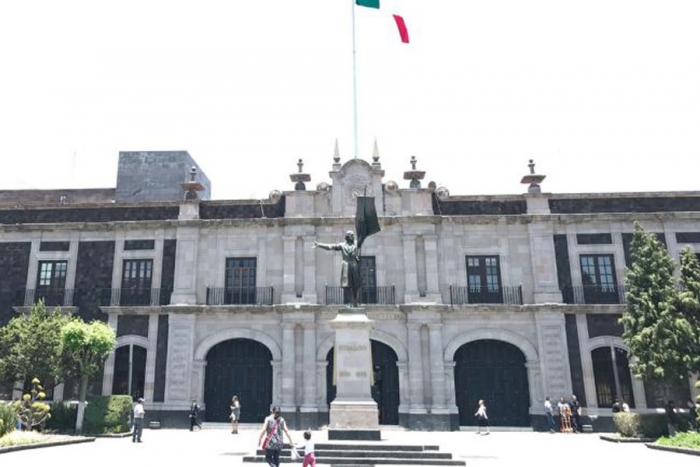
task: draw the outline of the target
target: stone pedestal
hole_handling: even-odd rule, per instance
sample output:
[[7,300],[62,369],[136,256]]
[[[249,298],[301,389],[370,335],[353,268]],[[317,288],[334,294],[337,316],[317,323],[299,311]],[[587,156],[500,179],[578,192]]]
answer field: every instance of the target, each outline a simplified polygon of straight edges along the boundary
[[330,403],[329,440],[380,440],[380,435],[377,403],[371,398],[371,350],[370,333],[373,323],[362,308],[347,308],[341,310],[329,324],[335,330],[334,367],[336,386],[336,399]]

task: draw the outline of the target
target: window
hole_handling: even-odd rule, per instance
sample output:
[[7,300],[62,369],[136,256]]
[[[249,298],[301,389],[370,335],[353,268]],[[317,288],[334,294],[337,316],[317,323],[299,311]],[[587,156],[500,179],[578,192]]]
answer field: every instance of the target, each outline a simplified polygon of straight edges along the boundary
[[153,250],[155,247],[155,240],[125,240],[124,245],[124,251],[135,250]]
[[152,273],[153,259],[139,259],[137,260],[124,260],[123,264],[122,279],[122,283],[119,302],[121,306],[147,306],[151,304],[151,293]]
[[64,304],[63,301],[65,293],[65,288],[67,269],[67,261],[40,261],[39,264],[36,290],[35,297],[36,300],[43,299],[47,306],[59,306]]
[[617,399],[620,403],[625,402],[632,408],[635,407],[635,402],[632,387],[632,383],[627,354],[625,350],[614,347],[603,347],[594,349],[591,353],[598,404],[600,408],[610,408]]
[[137,345],[124,345],[116,349],[112,390],[112,394],[117,395],[131,395],[135,400],[144,396],[147,349]]
[[40,251],[69,251],[70,247],[70,242],[48,241],[41,241],[40,244]]
[[256,304],[256,284],[257,262],[256,258],[227,258],[226,262],[225,281],[225,291],[224,304]]
[[[361,289],[359,299],[360,303],[369,304],[377,303],[376,267],[376,260],[374,256],[360,256]],[[347,304],[351,303],[351,293],[345,293],[345,303]]]
[[612,244],[612,237],[610,233],[600,233],[596,234],[577,234],[577,242],[579,245],[600,244]]
[[499,256],[467,256],[467,279],[469,299],[469,303],[502,303],[502,290],[500,276]]
[[584,299],[587,304],[619,303],[618,288],[616,283],[614,261],[613,255],[581,255],[580,259]]

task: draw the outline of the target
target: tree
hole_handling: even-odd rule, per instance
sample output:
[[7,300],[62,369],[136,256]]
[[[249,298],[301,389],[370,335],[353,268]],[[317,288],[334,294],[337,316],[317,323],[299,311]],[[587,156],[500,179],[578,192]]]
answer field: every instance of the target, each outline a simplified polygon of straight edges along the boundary
[[627,308],[621,319],[625,329],[623,339],[634,358],[630,366],[635,376],[652,380],[670,380],[687,377],[693,366],[692,350],[696,347],[695,332],[691,323],[686,319],[679,306],[679,292],[673,276],[675,265],[669,254],[655,235],[645,232],[639,224],[635,222],[635,230],[631,245],[632,265],[627,271],[626,279],[627,297]]
[[101,368],[110,352],[114,349],[116,342],[116,335],[113,329],[104,323],[97,321],[86,324],[79,318],[75,318],[61,328],[60,336],[63,348],[63,362],[66,373],[76,377],[80,380],[80,389],[78,411],[76,425],[76,433],[81,433],[82,431],[88,382],[90,377],[94,376]]
[[684,247],[681,252],[680,271],[680,279],[682,290],[678,296],[677,307],[684,318],[690,325],[695,334],[693,341],[696,346],[688,351],[692,360],[690,367],[690,371],[700,372],[700,263],[693,250],[689,247]]
[[51,311],[46,308],[42,300],[33,306],[29,312],[12,318],[8,324],[0,329],[0,380],[22,381],[26,384],[31,379],[37,378],[45,383],[44,386],[48,391],[58,383],[61,376],[61,327],[71,319],[57,308]]

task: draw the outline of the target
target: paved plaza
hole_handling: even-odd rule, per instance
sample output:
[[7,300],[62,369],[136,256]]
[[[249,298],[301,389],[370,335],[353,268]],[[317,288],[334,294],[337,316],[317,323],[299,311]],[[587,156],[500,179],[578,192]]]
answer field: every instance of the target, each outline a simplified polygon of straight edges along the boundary
[[[469,467],[531,466],[575,466],[598,467],[621,465],[638,467],[671,465],[675,467],[698,466],[699,457],[651,450],[640,444],[618,444],[601,441],[596,434],[571,435],[524,432],[495,432],[488,436],[478,435],[473,432],[412,432],[387,429],[382,432],[385,443],[439,445],[442,451],[451,452],[455,459],[464,459]],[[94,443],[30,450],[0,455],[2,465],[96,466],[103,467],[134,465],[142,466],[181,465],[201,465],[209,467],[242,465],[242,457],[255,451],[259,430],[251,425],[243,428],[237,436],[222,428],[205,427],[203,431],[167,430],[145,430],[142,444],[133,444],[130,438],[112,439],[98,439]],[[326,431],[313,432],[316,442],[326,442]],[[302,441],[301,432],[291,432],[295,442]],[[252,466],[265,464],[247,464]]]

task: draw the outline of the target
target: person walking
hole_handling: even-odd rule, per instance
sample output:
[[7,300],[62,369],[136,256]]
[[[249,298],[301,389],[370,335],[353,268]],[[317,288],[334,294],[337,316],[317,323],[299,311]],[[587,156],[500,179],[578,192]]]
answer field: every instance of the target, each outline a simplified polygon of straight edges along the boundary
[[238,396],[234,395],[232,399],[231,406],[231,415],[230,415],[232,426],[232,434],[238,434],[238,426],[240,415],[240,404]]
[[193,431],[195,426],[198,426],[201,431],[202,426],[197,420],[199,415],[200,409],[195,398],[192,402],[189,415],[190,423],[190,431]]
[[485,428],[486,432],[483,434],[487,435],[490,434],[488,417],[485,402],[483,399],[478,401],[479,406],[477,411],[475,415],[477,419],[478,429],[476,434],[481,434],[481,429]]
[[572,395],[571,401],[569,405],[570,405],[570,409],[572,418],[572,428],[574,433],[578,433],[582,432],[581,415],[581,407],[576,395]]
[[673,436],[676,434],[678,426],[674,402],[670,399],[665,407],[665,414],[666,414],[669,436]]
[[[270,467],[279,467],[279,458],[283,445],[283,433],[287,435],[290,445],[294,444],[286,426],[285,420],[281,415],[279,407],[273,408],[273,415],[266,419],[260,433],[258,443],[265,452],[265,460]],[[264,442],[262,437],[265,437]]]
[[139,398],[133,410],[133,425],[132,442],[136,442],[140,443],[142,442],[141,437],[142,437],[144,417],[145,417],[144,400],[143,398]]
[[546,420],[547,428],[551,433],[555,433],[555,424],[553,416],[553,408],[549,397],[546,397],[544,404],[544,409]]
[[306,430],[303,435],[305,441],[303,446],[304,450],[304,454],[303,463],[302,467],[316,467],[315,450],[315,446],[314,442],[311,438],[312,434],[310,430]]

